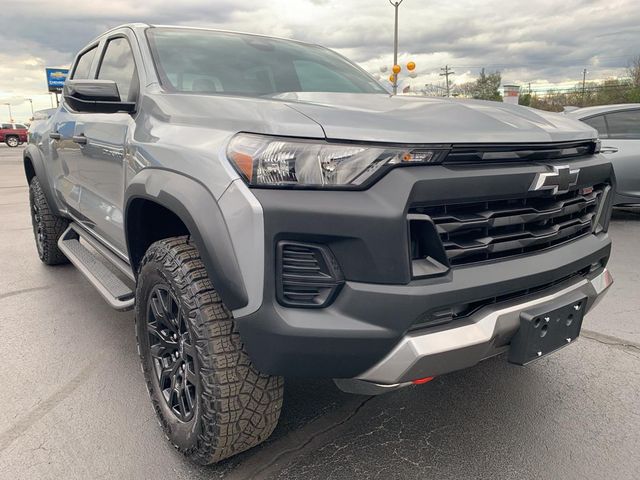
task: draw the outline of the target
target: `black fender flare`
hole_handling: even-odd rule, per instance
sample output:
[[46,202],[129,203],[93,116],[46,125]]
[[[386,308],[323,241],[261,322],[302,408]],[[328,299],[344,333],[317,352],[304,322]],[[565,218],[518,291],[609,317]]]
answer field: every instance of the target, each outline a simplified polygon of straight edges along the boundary
[[[40,181],[40,183],[49,207],[55,215],[61,216],[61,212],[55,196],[52,190],[51,183],[44,164],[43,156],[36,146],[29,143],[23,152],[23,165],[27,182],[29,185],[31,173],[33,173]],[[30,164],[33,168],[33,172],[29,171],[28,164]]]
[[[129,208],[135,199],[144,199],[152,201],[175,213],[186,226],[198,249],[208,275],[226,307],[233,310],[247,306],[248,296],[230,236],[222,213],[217,202],[209,190],[199,181],[173,171],[154,168],[147,168],[140,171],[127,186],[124,196],[124,223],[128,253],[132,251],[128,225]],[[132,265],[135,273],[138,266]]]

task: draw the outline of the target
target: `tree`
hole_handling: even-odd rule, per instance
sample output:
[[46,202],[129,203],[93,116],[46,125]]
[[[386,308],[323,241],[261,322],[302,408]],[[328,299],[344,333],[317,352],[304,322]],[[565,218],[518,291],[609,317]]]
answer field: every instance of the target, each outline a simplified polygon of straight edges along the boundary
[[527,106],[531,106],[532,96],[530,93],[520,93],[518,101],[519,106],[520,105]]
[[628,69],[628,73],[632,83],[633,87],[640,88],[640,54],[631,61]]
[[502,101],[502,97],[499,92],[499,88],[501,84],[501,74],[497,71],[492,73],[486,74],[484,67],[481,71],[480,76],[476,81],[476,89],[474,93],[473,98],[485,100]]
[[484,68],[481,71],[480,76],[474,81],[457,84],[453,88],[453,95],[469,98],[498,101],[502,101],[502,97],[498,90],[501,83],[501,76],[500,72],[495,72],[487,74]]

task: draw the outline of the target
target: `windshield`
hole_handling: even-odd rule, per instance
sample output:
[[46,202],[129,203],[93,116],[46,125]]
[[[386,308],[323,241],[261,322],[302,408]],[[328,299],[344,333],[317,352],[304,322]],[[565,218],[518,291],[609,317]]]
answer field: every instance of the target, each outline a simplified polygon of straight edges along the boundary
[[263,96],[291,92],[387,93],[374,79],[339,55],[323,47],[255,35],[199,30],[172,28],[149,28],[147,34],[162,86],[171,91],[209,93],[249,96]]

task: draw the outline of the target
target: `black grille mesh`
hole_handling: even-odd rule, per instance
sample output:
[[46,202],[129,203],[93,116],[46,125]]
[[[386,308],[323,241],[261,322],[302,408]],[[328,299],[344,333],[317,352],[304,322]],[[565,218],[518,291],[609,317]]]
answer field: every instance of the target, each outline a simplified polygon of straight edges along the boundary
[[409,212],[429,215],[434,223],[443,244],[448,260],[452,266],[461,265],[501,258],[548,248],[588,234],[592,231],[592,224],[604,187],[600,185],[592,189],[576,190],[559,195],[497,200],[484,202],[464,203],[412,208]]

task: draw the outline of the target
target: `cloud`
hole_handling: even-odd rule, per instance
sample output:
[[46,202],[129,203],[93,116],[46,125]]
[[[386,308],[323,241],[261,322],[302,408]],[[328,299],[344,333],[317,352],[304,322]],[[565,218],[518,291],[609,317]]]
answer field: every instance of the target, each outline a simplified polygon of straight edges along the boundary
[[[416,60],[419,76],[413,84],[440,82],[440,67],[449,64],[454,70],[453,82],[465,81],[477,74],[481,67],[502,71],[504,81],[519,83],[535,82],[570,83],[580,80],[583,68],[587,68],[591,79],[623,74],[630,59],[640,53],[640,11],[635,0],[539,0],[535,2],[519,0],[456,0],[405,0],[400,7],[400,60]],[[176,2],[153,0],[93,0],[89,2],[74,0],[22,0],[12,4],[12,14],[0,16],[0,98],[27,96],[32,97],[45,90],[44,66],[68,66],[77,50],[107,29],[126,22],[196,25],[289,37],[321,44],[336,49],[375,74],[380,66],[392,64],[393,9],[387,0],[187,0]]]

